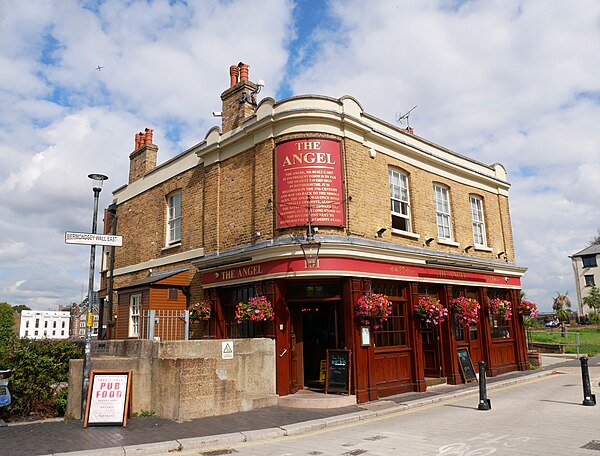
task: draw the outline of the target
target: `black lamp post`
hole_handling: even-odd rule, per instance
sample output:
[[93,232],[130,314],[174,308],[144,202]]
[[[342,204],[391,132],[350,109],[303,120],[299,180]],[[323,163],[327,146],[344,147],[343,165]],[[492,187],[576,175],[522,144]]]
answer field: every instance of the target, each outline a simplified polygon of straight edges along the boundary
[[313,229],[311,225],[311,217],[310,194],[307,197],[307,213],[308,219],[307,228],[306,241],[300,244],[306,263],[306,267],[311,268],[315,268],[318,263],[318,257],[321,243],[314,239],[314,234]]
[[[83,372],[82,393],[82,403],[81,418],[84,420],[87,402],[87,391],[89,386],[90,374],[91,343],[93,320],[93,295],[96,245],[91,243],[88,291],[87,314],[85,337],[85,346]],[[99,195],[102,189],[103,181],[109,178],[101,174],[91,174],[87,176],[93,181],[94,204],[93,211],[92,234],[97,234],[97,221],[98,203]]]

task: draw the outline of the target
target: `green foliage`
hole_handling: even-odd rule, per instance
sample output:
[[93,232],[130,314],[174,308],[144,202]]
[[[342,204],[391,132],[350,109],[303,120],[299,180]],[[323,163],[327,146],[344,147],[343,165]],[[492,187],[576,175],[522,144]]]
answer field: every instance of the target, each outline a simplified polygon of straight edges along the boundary
[[5,343],[0,353],[0,365],[2,369],[12,369],[12,375],[9,384],[9,388],[12,398],[12,403],[7,407],[0,409],[1,417],[7,419],[23,418],[31,415],[56,416],[63,414],[66,406],[66,392],[60,384],[68,380],[69,359],[82,358],[82,352],[73,343],[66,341],[15,339],[10,343]]
[[5,302],[0,302],[0,351],[4,350],[3,349],[2,345],[8,343],[13,339],[17,337],[13,329],[14,321],[14,313],[13,309],[10,305]]
[[567,297],[567,293],[563,294],[557,292],[557,296],[553,300],[553,309],[557,317],[561,322],[568,321],[570,316],[571,300]]
[[528,340],[531,342],[540,342],[551,343],[568,344],[565,348],[565,353],[576,353],[576,332],[580,337],[579,341],[580,345],[579,352],[588,354],[590,357],[600,352],[600,328],[593,328],[587,327],[583,328],[579,327],[574,330],[567,331],[566,338],[561,337],[561,332],[553,331],[528,331]]
[[138,417],[149,418],[155,416],[155,412],[151,410],[144,410],[142,409],[140,413],[135,412],[131,415],[134,417]]
[[596,309],[600,309],[600,290],[596,287],[594,286],[593,285],[589,291],[588,295],[583,298],[583,304],[591,308]]
[[596,311],[597,312],[592,312],[590,315],[590,323],[595,324],[600,324],[600,313]]
[[536,318],[535,318],[524,316],[523,319],[524,326],[527,328],[542,328],[543,324]]
[[599,228],[598,232],[594,238],[590,241],[589,245],[592,246],[590,245],[600,244],[600,230]]
[[16,305],[12,306],[14,312],[20,312],[24,310],[32,310],[27,306],[22,304],[20,305]]

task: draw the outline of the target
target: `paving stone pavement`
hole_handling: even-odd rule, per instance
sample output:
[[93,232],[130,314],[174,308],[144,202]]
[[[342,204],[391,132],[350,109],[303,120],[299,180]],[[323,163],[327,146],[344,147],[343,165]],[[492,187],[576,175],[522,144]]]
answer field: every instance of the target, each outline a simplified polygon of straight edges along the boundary
[[[53,455],[69,454],[73,456],[93,455],[168,454],[185,454],[193,449],[197,455],[200,448],[220,447],[238,444],[248,444],[270,438],[287,435],[288,443],[292,443],[289,436],[306,434],[329,428],[349,426],[366,420],[377,419],[407,410],[427,407],[440,401],[453,400],[467,394],[476,394],[478,386],[472,383],[465,385],[444,385],[431,388],[425,393],[408,393],[386,398],[382,400],[338,409],[299,409],[277,406],[217,417],[209,417],[183,422],[151,418],[134,418],[129,420],[126,427],[111,426],[82,428],[82,421],[54,421],[17,425],[0,428],[0,455],[20,456]],[[548,376],[557,368],[570,367],[576,372],[580,361],[574,360],[548,366],[539,371],[515,372],[488,379],[488,390]],[[418,433],[408,432],[414,439],[407,444],[415,446],[421,440],[431,438],[430,432]],[[590,367],[600,363],[600,358],[591,358]],[[306,452],[296,453],[287,450],[276,454],[307,454]],[[462,456],[481,456],[463,451]],[[348,456],[356,449],[348,448]],[[380,440],[390,439],[390,436],[382,436]],[[461,411],[448,406],[447,410]],[[402,454],[420,454],[402,451]],[[394,432],[395,439],[405,431],[399,434]],[[250,452],[245,454],[268,454]],[[343,454],[338,452],[321,454]],[[590,410],[596,407],[582,407]]]

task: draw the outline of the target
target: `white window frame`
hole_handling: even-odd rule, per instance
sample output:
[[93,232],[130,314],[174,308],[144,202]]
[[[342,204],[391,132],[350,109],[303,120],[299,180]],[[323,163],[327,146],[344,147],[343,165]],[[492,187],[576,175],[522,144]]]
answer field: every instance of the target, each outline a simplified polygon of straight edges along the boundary
[[[412,232],[411,218],[410,213],[410,198],[408,182],[408,175],[400,170],[391,167],[388,172],[389,178],[390,204],[392,220],[392,229],[407,232]],[[403,219],[405,224],[405,229],[394,227],[394,216]],[[400,212],[394,209],[399,208]]]
[[434,202],[436,213],[436,220],[438,239],[450,241],[453,241],[452,222],[451,215],[450,202],[449,189],[445,186],[438,184],[434,184]]
[[129,337],[139,337],[140,322],[140,318],[142,299],[142,293],[130,295],[129,316]]
[[182,197],[181,191],[169,195],[167,202],[167,246],[181,242],[181,219]]
[[478,195],[470,195],[470,204],[472,219],[472,224],[474,245],[477,247],[486,247],[487,245],[484,211],[484,205],[483,198]]

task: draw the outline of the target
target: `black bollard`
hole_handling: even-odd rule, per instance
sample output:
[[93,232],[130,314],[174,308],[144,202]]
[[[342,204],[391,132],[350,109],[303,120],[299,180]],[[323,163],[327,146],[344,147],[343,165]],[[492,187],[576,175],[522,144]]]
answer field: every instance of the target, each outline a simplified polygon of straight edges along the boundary
[[491,410],[491,401],[487,397],[486,384],[485,361],[478,361],[479,369],[479,401],[478,410]]
[[587,406],[596,406],[596,399],[594,394],[592,394],[589,374],[588,359],[586,356],[580,358],[582,374],[582,378],[584,395],[584,399],[582,405]]

